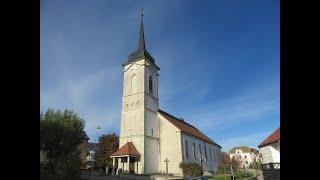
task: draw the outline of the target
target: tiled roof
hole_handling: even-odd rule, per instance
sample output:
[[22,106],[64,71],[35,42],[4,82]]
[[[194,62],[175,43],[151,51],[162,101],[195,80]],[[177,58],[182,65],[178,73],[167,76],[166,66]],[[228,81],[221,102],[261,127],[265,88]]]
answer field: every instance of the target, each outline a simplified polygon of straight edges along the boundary
[[122,146],[119,150],[114,153],[110,155],[110,157],[117,156],[132,156],[139,157],[140,155],[134,146],[132,142],[127,142],[126,144]]
[[260,148],[267,145],[280,140],[280,127],[277,129],[268,137],[261,143],[260,144],[258,147]]
[[247,146],[237,146],[235,147],[228,151],[230,152],[228,153],[235,154],[236,150],[237,149],[241,149],[243,153],[249,153],[253,152],[254,153],[258,153],[258,150],[255,149]]
[[191,125],[186,122],[181,120],[170,114],[164,111],[159,109],[159,111],[158,112],[170,122],[174,125],[181,130],[181,131],[196,137],[200,139],[209,143],[214,144],[220,147],[220,148],[222,147],[209,138],[199,130],[195,127]]

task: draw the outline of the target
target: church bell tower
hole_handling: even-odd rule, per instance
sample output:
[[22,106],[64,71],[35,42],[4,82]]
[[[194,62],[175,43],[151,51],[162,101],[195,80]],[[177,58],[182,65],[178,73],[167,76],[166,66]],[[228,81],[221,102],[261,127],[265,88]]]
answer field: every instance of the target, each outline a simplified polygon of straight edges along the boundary
[[[120,148],[128,143],[132,143],[137,152],[140,154],[140,157],[135,157],[131,159],[128,169],[132,172],[142,174],[155,173],[159,171],[159,131],[158,108],[158,72],[160,69],[155,63],[154,59],[146,49],[144,34],[143,18],[143,14],[141,14],[141,20],[138,44],[138,48],[133,52],[129,56],[125,63],[123,65],[123,92],[121,114],[120,143]],[[119,168],[123,168],[123,164],[121,159],[119,159],[118,164]]]

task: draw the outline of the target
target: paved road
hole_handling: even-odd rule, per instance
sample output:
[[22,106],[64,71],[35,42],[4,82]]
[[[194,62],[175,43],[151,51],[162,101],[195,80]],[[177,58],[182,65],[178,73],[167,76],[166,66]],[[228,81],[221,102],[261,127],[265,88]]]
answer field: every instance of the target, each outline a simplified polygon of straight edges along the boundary
[[81,180],[118,180],[120,179],[116,176],[99,176],[100,173],[96,171],[92,172],[92,173],[91,175],[90,171],[85,172],[85,171],[81,173]]
[[262,171],[261,170],[257,170],[256,173],[258,180],[264,180]]
[[81,178],[81,180],[119,180],[121,179],[116,176],[97,176],[91,175],[93,176],[87,175],[82,175]]

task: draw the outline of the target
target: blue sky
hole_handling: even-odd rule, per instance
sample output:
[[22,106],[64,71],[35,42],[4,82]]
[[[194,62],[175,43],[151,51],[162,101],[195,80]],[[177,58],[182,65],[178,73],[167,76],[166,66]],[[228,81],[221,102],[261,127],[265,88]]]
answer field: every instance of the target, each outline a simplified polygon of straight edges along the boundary
[[[41,65],[40,74],[40,110],[44,112],[47,108],[60,109],[72,109],[86,121],[86,131],[91,141],[95,141],[97,135],[108,133],[119,133],[120,121],[120,110],[122,91],[122,69],[121,65],[132,51],[137,47],[140,18],[140,9],[144,7],[144,20],[146,47],[155,59],[156,63],[161,69],[159,73],[159,102],[160,108],[178,117],[182,117],[188,122],[197,127],[222,146],[225,151],[236,145],[246,145],[257,148],[257,145],[280,125],[280,75],[279,71],[280,61],[280,35],[279,0],[243,0],[239,1],[219,0],[121,0],[41,0],[40,19],[40,61]],[[99,131],[94,130],[97,125],[103,128]]]

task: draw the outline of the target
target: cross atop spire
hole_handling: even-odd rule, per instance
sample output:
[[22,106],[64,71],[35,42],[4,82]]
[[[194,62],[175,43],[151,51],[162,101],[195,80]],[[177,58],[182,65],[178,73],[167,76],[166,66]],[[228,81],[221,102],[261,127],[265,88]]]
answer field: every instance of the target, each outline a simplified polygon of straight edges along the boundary
[[141,10],[141,16],[143,19],[143,7]]
[[145,50],[145,43],[144,34],[143,19],[143,9],[142,7],[141,14],[141,23],[140,28],[139,39],[138,46],[138,50],[141,49],[141,50]]
[[139,34],[138,45],[137,49],[128,56],[128,60],[123,64],[121,65],[124,66],[130,63],[143,59],[145,59],[155,65],[158,70],[160,70],[160,69],[155,63],[154,59],[146,49],[144,34],[143,17],[143,7],[141,10],[141,19],[140,30]]

